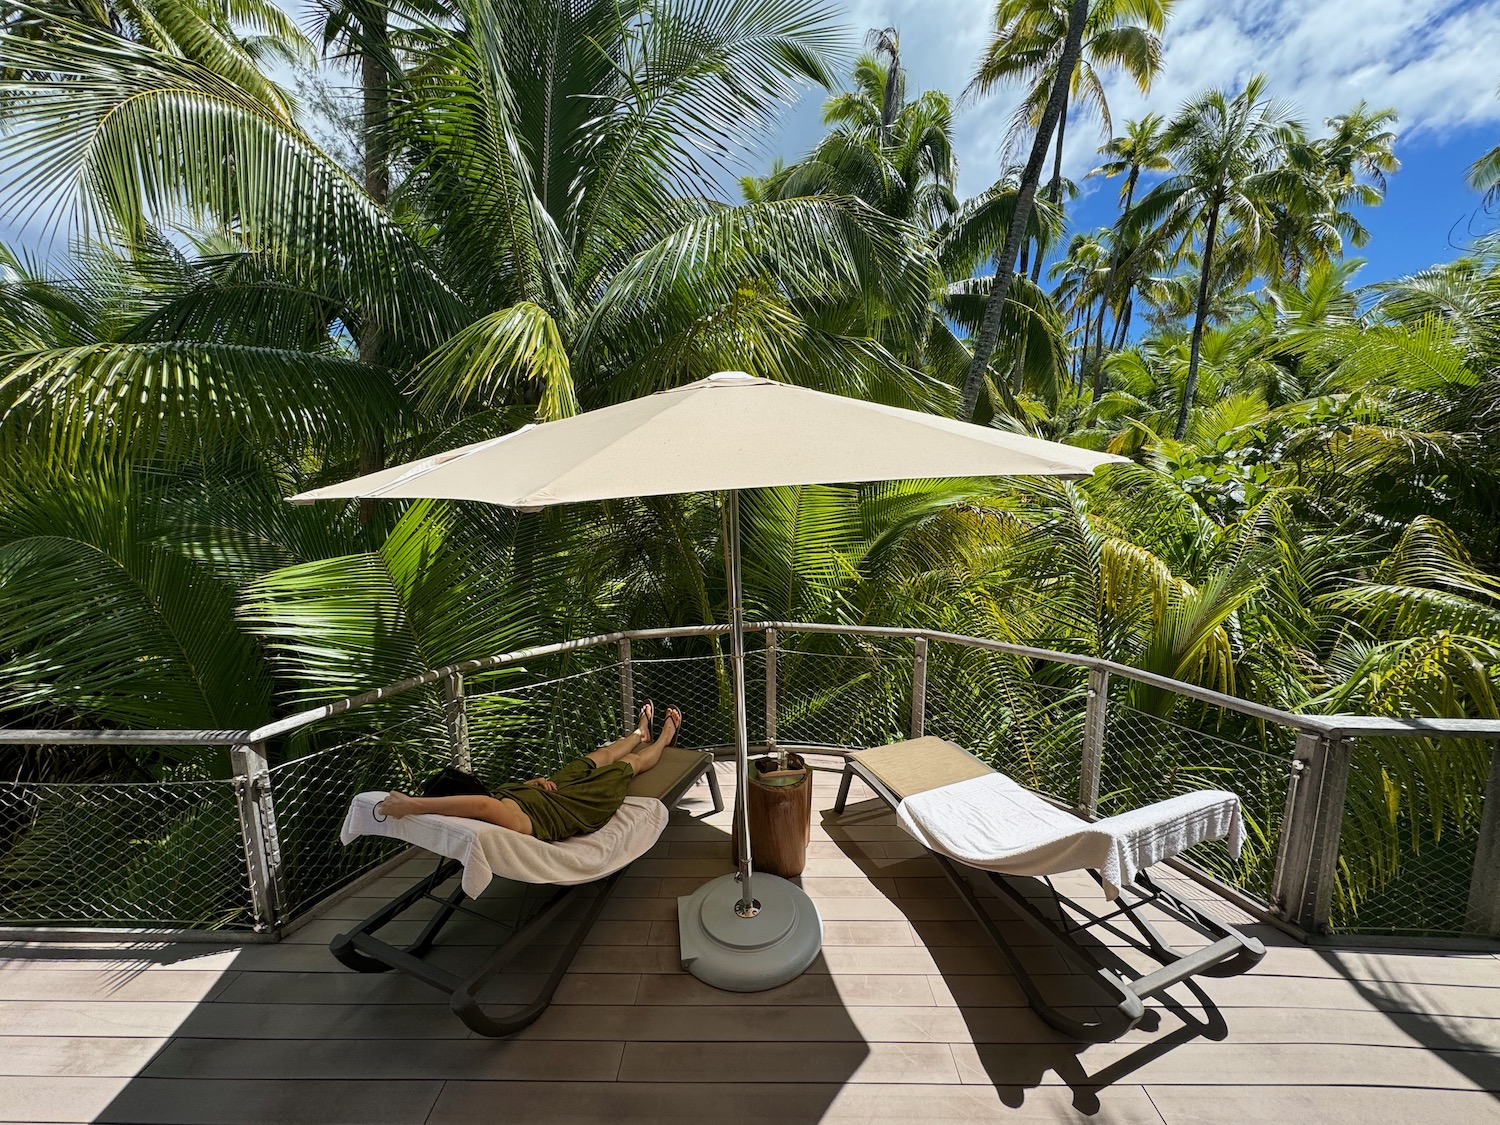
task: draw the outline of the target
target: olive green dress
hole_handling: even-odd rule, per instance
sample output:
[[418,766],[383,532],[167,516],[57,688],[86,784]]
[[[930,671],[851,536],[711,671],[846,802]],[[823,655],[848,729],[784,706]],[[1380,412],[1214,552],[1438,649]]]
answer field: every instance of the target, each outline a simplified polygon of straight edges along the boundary
[[606,824],[622,804],[634,774],[631,764],[622,760],[600,768],[588,757],[581,757],[565,765],[549,777],[558,787],[551,791],[522,782],[499,787],[494,796],[514,800],[530,818],[534,837],[549,842],[593,832]]

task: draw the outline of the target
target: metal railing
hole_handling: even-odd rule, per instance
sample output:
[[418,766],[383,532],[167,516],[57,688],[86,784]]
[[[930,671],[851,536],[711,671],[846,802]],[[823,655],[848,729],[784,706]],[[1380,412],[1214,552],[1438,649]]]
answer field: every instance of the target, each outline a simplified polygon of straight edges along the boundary
[[[932,733],[961,743],[1017,780],[1088,817],[1104,816],[1195,788],[1229,789],[1242,797],[1250,838],[1238,859],[1216,842],[1186,853],[1178,868],[1262,915],[1304,934],[1500,935],[1500,722],[1294,714],[1101,659],[925,630],[770,622],[749,627],[761,643],[748,654],[751,744],[833,753]],[[722,750],[734,743],[727,664],[718,644],[727,626],[618,632],[460,662],[244,731],[0,731],[0,744],[165,754],[171,765],[140,781],[0,783],[0,925],[36,935],[79,927],[130,927],[183,936],[213,932],[272,938],[400,851],[392,841],[363,838],[345,849],[337,837],[350,798],[358,791],[412,786],[443,763],[470,768],[492,783],[546,772],[632,725],[637,700],[680,704],[688,715],[684,743]]]

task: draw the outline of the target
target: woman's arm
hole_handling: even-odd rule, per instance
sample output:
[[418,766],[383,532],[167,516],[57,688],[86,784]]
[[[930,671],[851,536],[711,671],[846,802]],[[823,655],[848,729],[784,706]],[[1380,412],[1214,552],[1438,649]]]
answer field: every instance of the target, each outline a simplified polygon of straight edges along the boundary
[[479,820],[529,835],[533,832],[530,819],[518,803],[512,800],[481,795],[460,795],[429,798],[411,797],[397,791],[393,791],[374,808],[378,814],[399,818],[417,814],[435,814]]

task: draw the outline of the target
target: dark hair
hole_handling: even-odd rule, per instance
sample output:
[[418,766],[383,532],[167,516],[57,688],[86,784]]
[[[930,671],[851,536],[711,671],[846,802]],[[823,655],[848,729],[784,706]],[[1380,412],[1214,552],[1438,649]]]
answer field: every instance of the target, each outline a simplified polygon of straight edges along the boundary
[[461,795],[491,795],[486,785],[475,775],[450,766],[442,769],[424,782],[421,792],[423,797],[439,797]]

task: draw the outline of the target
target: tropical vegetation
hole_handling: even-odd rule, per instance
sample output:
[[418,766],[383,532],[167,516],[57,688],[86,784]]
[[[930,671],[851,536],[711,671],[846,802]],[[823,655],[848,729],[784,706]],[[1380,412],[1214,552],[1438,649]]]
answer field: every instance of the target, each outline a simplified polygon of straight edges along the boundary
[[[571,635],[723,619],[724,570],[712,497],[653,498],[531,515],[439,504],[290,507],[283,497],[302,489],[731,369],[1116,452],[1131,460],[1081,484],[953,481],[769,490],[747,503],[746,582],[751,615],[934,628],[1095,655],[1293,710],[1496,717],[1500,638],[1500,238],[1412,277],[1359,286],[1360,209],[1378,204],[1396,162],[1393,110],[1362,105],[1311,128],[1262,75],[1115,128],[1100,77],[1117,68],[1145,90],[1158,72],[1170,0],[1000,0],[967,98],[1020,89],[1013,131],[1030,158],[961,199],[950,96],[907,89],[896,29],[877,31],[849,70],[836,10],[795,0],[637,0],[560,6],[539,0],[330,1],[307,33],[269,0],[8,3],[0,42],[1,163],[12,217],[52,214],[73,233],[66,258],[0,257],[0,720],[11,726],[238,729],[444,663]],[[1365,855],[1346,868],[1348,902],[1400,872],[1401,857],[1474,832],[1486,756],[1373,746],[1349,818]],[[1119,219],[1099,231],[1073,229],[1060,157],[1069,117],[1092,113],[1107,131],[1095,177],[1118,181]],[[356,167],[342,164],[284,75],[319,54],[357,76]],[[826,88],[825,134],[810,150],[738,182],[757,136],[807,86]],[[58,756],[30,750],[4,758],[9,780],[178,774],[182,757]],[[1164,693],[1130,697],[1136,714],[1191,727],[1223,723]],[[1494,181],[1492,152],[1475,164],[1475,183]]]

